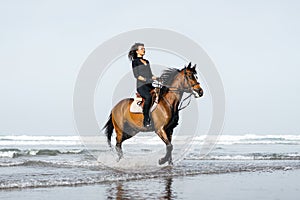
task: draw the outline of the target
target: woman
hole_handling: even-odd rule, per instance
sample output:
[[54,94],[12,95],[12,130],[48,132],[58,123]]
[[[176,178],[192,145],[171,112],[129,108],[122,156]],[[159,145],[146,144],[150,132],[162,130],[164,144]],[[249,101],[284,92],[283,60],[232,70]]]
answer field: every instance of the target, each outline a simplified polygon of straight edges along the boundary
[[128,58],[132,61],[132,67],[134,76],[137,80],[137,85],[136,85],[138,93],[145,99],[143,110],[144,119],[143,121],[143,125],[148,128],[151,124],[149,114],[149,110],[151,105],[152,99],[152,97],[150,93],[151,89],[153,89],[152,82],[157,79],[152,73],[149,61],[142,57],[145,55],[145,51],[144,44],[140,43],[135,43],[131,48],[128,54]]

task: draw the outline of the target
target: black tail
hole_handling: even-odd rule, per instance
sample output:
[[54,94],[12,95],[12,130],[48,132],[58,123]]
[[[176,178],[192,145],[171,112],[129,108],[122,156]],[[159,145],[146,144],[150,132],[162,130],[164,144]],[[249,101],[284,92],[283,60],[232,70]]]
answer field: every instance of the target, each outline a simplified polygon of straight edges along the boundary
[[109,146],[111,147],[111,138],[113,131],[114,127],[112,121],[112,114],[110,114],[109,118],[102,130],[105,129],[105,133],[107,137],[107,141]]

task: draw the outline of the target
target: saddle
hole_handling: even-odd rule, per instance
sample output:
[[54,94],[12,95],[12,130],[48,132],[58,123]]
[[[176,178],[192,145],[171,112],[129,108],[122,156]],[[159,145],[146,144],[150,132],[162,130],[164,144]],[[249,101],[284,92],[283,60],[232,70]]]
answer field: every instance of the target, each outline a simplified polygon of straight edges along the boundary
[[[130,106],[130,112],[135,113],[143,113],[144,99],[137,91],[135,98],[134,97],[133,101]],[[152,101],[151,105],[150,112],[154,111],[157,106],[159,98],[159,88],[155,88],[151,90],[150,93],[152,97]]]

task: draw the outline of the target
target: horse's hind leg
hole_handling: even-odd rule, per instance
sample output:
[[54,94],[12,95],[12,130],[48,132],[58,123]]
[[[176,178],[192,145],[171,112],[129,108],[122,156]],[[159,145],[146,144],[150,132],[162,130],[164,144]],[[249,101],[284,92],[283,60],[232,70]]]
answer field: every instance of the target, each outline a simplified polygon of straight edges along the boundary
[[116,129],[117,136],[116,139],[116,144],[115,148],[117,152],[119,159],[119,160],[123,157],[122,144],[122,140],[119,139],[118,135],[122,135],[122,132],[120,132],[118,133]]
[[119,160],[123,157],[122,146],[122,142],[123,132],[122,130],[123,126],[121,129],[120,125],[122,124],[116,123],[113,119],[114,128],[115,126],[116,138],[116,144],[115,148],[117,152],[119,159]]
[[121,143],[117,143],[115,148],[117,152],[118,156],[118,161],[123,157],[123,153],[121,145],[123,145]]
[[136,134],[137,132],[129,127],[127,123],[124,123],[123,125],[123,129],[120,129],[119,127],[115,129],[117,137],[116,138],[116,150],[118,154],[119,158],[119,160],[123,157],[122,144],[124,141],[130,138]]

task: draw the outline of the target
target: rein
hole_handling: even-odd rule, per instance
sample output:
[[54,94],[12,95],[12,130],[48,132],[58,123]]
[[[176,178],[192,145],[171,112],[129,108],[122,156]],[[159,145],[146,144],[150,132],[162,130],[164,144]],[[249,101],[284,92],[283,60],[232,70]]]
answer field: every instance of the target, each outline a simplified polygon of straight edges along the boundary
[[[191,100],[192,93],[190,93],[187,97],[180,102],[180,105],[178,111],[182,110],[188,106],[190,104]],[[189,97],[189,100],[187,104],[185,106],[181,107],[184,101],[188,99]]]

